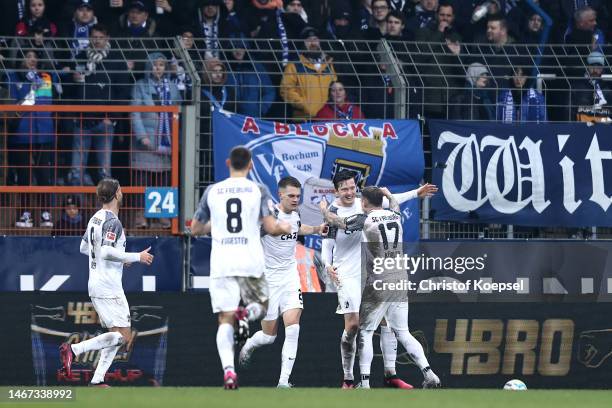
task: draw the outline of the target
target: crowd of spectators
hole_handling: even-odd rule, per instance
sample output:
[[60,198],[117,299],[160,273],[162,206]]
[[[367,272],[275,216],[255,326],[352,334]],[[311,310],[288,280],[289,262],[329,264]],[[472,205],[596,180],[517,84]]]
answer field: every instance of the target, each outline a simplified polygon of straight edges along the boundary
[[[80,103],[167,106],[194,100],[192,79],[181,55],[188,54],[201,76],[200,115],[203,138],[211,132],[210,111],[211,107],[253,116],[301,121],[331,119],[394,118],[398,111],[395,101],[396,88],[388,61],[378,47],[384,38],[401,63],[401,74],[408,89],[406,113],[409,118],[447,118],[514,122],[576,119],[584,112],[579,107],[603,108],[612,100],[608,82],[601,80],[608,66],[605,55],[610,34],[608,20],[612,1],[600,0],[202,0],[5,0],[0,18],[0,94],[3,103],[36,104]],[[78,117],[52,117],[50,113],[36,112],[13,118],[8,126],[14,135],[5,142],[9,169],[5,182],[16,185],[92,185],[105,176],[125,177],[126,185],[165,184],[169,178],[172,131],[168,113],[136,112],[122,118],[102,113],[85,113]],[[534,75],[537,66],[553,65],[562,80],[550,81],[550,93],[537,88]],[[158,37],[179,37],[182,50],[161,50]],[[564,50],[566,58],[560,62],[552,44],[579,44]],[[26,227],[33,225],[31,211],[24,211],[17,224]],[[59,145],[72,152],[64,158],[51,153]],[[134,226],[147,228],[147,220],[139,214]],[[59,159],[65,172],[50,171]],[[132,151],[130,155],[111,154],[114,150]],[[56,131],[73,136],[57,140]],[[39,165],[34,173],[30,164]],[[48,219],[48,210],[40,213]]]

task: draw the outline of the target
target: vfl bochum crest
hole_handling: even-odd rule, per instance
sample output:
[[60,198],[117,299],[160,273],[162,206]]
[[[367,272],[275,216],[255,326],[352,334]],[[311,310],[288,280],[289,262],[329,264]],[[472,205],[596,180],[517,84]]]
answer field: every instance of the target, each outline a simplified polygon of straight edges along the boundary
[[[250,176],[253,180],[266,185],[270,190],[274,199],[278,200],[277,182],[282,178],[288,176],[296,177],[304,187],[303,207],[312,207],[314,213],[318,212],[318,203],[324,195],[328,201],[333,199],[333,186],[331,180],[339,170],[348,169],[356,172],[358,188],[362,188],[368,185],[379,185],[388,187],[393,191],[405,191],[417,186],[423,175],[424,163],[419,126],[416,121],[390,121],[372,120],[350,121],[326,121],[297,124],[264,121],[260,119],[234,114],[222,113],[215,111],[213,115],[215,175],[217,181],[228,177],[228,170],[225,166],[225,159],[232,148],[237,145],[245,145],[252,151],[254,166]],[[417,214],[419,209],[410,203],[409,208],[402,208],[406,214]]]

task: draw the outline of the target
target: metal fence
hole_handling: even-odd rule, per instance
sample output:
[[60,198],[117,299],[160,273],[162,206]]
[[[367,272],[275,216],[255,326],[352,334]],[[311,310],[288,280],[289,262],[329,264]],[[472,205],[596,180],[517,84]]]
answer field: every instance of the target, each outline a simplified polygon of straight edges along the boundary
[[[203,188],[214,181],[211,107],[281,121],[316,120],[320,110],[329,99],[328,89],[331,81],[339,80],[344,86],[347,97],[367,119],[417,119],[421,122],[426,161],[426,180],[431,174],[431,154],[427,123],[429,119],[478,120],[484,110],[495,116],[484,119],[508,121],[609,121],[611,116],[605,105],[579,105],[588,91],[584,89],[585,74],[590,68],[587,58],[593,50],[609,55],[608,47],[594,48],[588,45],[554,45],[547,46],[508,44],[499,47],[489,44],[478,44],[341,40],[310,42],[303,40],[288,41],[235,38],[221,39],[213,45],[201,39],[186,41],[180,38],[112,39],[105,63],[92,73],[91,63],[74,49],[74,39],[47,39],[38,44],[32,39],[12,38],[4,59],[0,61],[1,76],[0,85],[5,91],[0,97],[4,102],[28,104],[27,96],[17,99],[14,94],[15,84],[37,82],[36,77],[29,80],[28,53],[35,48],[40,71],[48,72],[53,86],[53,104],[131,104],[138,82],[151,77],[153,60],[164,58],[168,81],[177,89],[182,112],[180,157],[182,221],[190,216]],[[482,225],[429,221],[427,201],[422,211],[422,236],[428,238],[452,238],[609,237],[609,230],[591,229],[583,231],[530,229],[501,225]],[[509,118],[499,114],[499,98],[510,90],[520,111],[524,94],[531,90],[539,92],[545,101],[545,117]],[[307,84],[295,82],[300,59],[306,57],[316,73],[316,80]],[[95,74],[108,81],[109,97],[103,98],[94,93],[82,97]],[[477,90],[474,82],[479,72],[488,74],[482,90],[488,93],[490,107],[474,96]],[[298,86],[309,95],[307,102],[298,100],[291,90]],[[608,84],[610,69],[607,59],[603,59],[603,83]],[[113,150],[113,160],[129,153],[129,144],[125,152]],[[65,136],[74,138],[74,130],[67,130]]]

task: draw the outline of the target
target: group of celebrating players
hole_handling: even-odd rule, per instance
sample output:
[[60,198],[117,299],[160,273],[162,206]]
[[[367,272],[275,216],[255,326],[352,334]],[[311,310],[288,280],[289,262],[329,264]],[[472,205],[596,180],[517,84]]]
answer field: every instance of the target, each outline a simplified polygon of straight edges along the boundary
[[[341,388],[368,388],[373,351],[372,339],[375,330],[381,326],[380,344],[383,354],[386,387],[409,389],[413,387],[397,377],[395,366],[398,340],[424,375],[424,388],[440,387],[440,380],[430,367],[421,345],[408,330],[408,293],[385,294],[372,290],[369,263],[362,280],[362,241],[367,259],[401,253],[402,235],[400,204],[411,199],[432,196],[438,189],[429,183],[406,193],[392,194],[388,189],[370,186],[363,188],[358,198],[354,173],[346,170],[338,171],[333,180],[336,198],[330,205],[323,199],[320,205],[324,223],[316,226],[302,225],[298,211],[302,186],[296,178],[289,176],[278,181],[279,201],[275,206],[267,188],[248,179],[252,164],[251,151],[239,145],[232,150],[226,162],[230,173],[227,179],[209,186],[204,193],[191,222],[191,234],[210,235],[212,239],[209,288],[213,312],[218,316],[216,343],[224,374],[224,388],[238,389],[238,379],[235,367],[235,346],[242,346],[238,360],[240,365],[247,365],[256,349],[275,342],[278,330],[278,321],[281,316],[285,330],[279,388],[291,388],[290,377],[297,353],[303,302],[295,253],[298,235],[322,234],[322,258],[327,272],[338,289],[338,314],[344,315],[344,328],[340,344],[344,377]],[[101,350],[100,358],[90,385],[105,387],[104,377],[119,348],[130,341],[130,310],[121,285],[122,267],[136,261],[149,265],[154,261],[149,248],[139,253],[125,252],[125,235],[118,216],[122,195],[119,183],[113,179],[102,179],[96,190],[103,207],[90,219],[81,243],[81,253],[89,256],[89,293],[102,325],[108,332],[76,344],[61,344],[60,355],[65,373],[70,378],[72,361],[79,354],[93,350]],[[359,335],[360,382],[354,380],[353,369]],[[261,329],[249,337],[249,323],[261,319]]]

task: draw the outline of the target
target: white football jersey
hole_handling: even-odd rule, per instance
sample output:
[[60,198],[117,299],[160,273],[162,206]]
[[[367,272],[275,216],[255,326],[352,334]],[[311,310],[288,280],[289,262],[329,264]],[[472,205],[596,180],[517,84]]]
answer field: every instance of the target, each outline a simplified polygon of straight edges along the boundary
[[105,298],[115,298],[124,296],[122,285],[122,281],[123,263],[102,259],[100,252],[102,246],[107,245],[124,250],[126,245],[126,237],[121,222],[111,210],[99,209],[88,222],[87,229],[82,239],[88,244],[89,260],[89,272],[88,291],[90,297]]
[[402,252],[402,240],[403,232],[401,215],[394,211],[386,209],[372,211],[368,213],[363,225],[362,236],[362,242],[372,244],[367,246],[368,252],[372,257],[383,258],[393,258]]
[[204,224],[210,220],[211,224],[212,247],[210,258],[210,274],[211,278],[234,276],[251,277],[259,277],[263,274],[264,266],[264,258],[260,232],[261,218],[270,214],[271,197],[267,188],[244,177],[231,177],[223,181],[213,184],[206,189],[201,199],[193,218]]
[[301,225],[300,215],[297,211],[293,211],[289,214],[284,212],[276,205],[274,209],[274,214],[279,220],[288,222],[291,226],[291,233],[277,236],[273,236],[266,234],[261,238],[265,257],[265,273],[266,279],[270,285],[277,285],[286,282],[290,279],[294,280],[297,275],[297,264],[295,256],[295,250],[297,242],[298,232]]
[[[340,279],[345,278],[352,278],[361,279],[361,243],[362,239],[360,231],[348,232],[343,229],[335,227],[330,227],[327,238],[335,240],[335,247],[333,253],[333,266],[337,268],[337,272]],[[329,211],[338,215],[339,217],[344,218],[357,214],[362,214],[361,199],[357,197],[351,207],[347,207],[332,203],[329,208]]]

